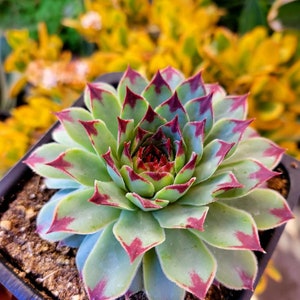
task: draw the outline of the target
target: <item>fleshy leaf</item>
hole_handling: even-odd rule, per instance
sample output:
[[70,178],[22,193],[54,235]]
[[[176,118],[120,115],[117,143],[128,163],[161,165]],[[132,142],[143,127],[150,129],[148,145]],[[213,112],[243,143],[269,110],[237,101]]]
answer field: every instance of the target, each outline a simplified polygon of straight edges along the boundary
[[223,192],[235,188],[239,188],[243,186],[239,183],[232,172],[228,171],[211,177],[204,181],[199,184],[194,185],[187,194],[182,197],[179,201],[180,204],[189,205],[199,206],[206,205],[214,201],[216,196]]
[[95,180],[108,181],[111,179],[107,172],[103,160],[96,155],[92,153],[83,150],[71,148],[67,150],[61,154],[55,159],[51,161],[46,163],[46,165],[51,166],[63,172],[73,179],[84,185],[93,186]]
[[229,205],[244,210],[251,214],[256,223],[257,227],[261,230],[265,230],[273,228],[279,226],[284,223],[293,218],[293,214],[288,206],[284,197],[280,194],[274,190],[261,188],[257,188],[249,193],[249,194],[241,198],[229,200],[223,202]]
[[84,147],[72,139],[69,135],[65,129],[62,125],[63,124],[60,124],[53,130],[52,135],[52,139],[56,142],[62,145],[64,145],[70,147],[81,148],[85,149],[85,147]]
[[126,86],[126,91],[125,98],[123,104],[121,115],[120,117],[125,120],[129,120],[132,119],[134,120],[134,124],[135,126],[141,121],[148,109],[148,104],[146,100],[142,97],[140,95],[136,94],[133,92],[127,87]]
[[128,66],[127,70],[124,73],[118,85],[117,89],[119,97],[121,101],[122,104],[124,100],[126,93],[126,87],[130,88],[133,92],[137,94],[141,94],[148,84],[147,80],[139,73]]
[[218,282],[231,289],[237,290],[244,289],[253,289],[254,281],[256,277],[257,271],[257,262],[256,257],[252,251],[248,250],[226,250],[208,246],[209,249],[216,259],[218,263],[216,278]]
[[73,108],[66,109],[60,112],[56,113],[56,115],[67,132],[70,137],[77,143],[81,145],[89,151],[94,152],[94,150],[92,146],[89,138],[85,130],[80,121],[90,121],[94,118],[92,116],[86,109],[78,107],[71,107]]
[[161,189],[165,186],[172,184],[174,182],[174,178],[172,174],[168,172],[159,172],[151,171],[148,171],[140,173],[140,177],[141,176],[153,184],[155,191],[159,191]]
[[195,170],[194,176],[196,177],[196,182],[194,183],[198,183],[205,180],[211,176],[212,176],[219,166],[223,161],[228,152],[230,151],[233,145],[233,144],[228,143],[221,140],[214,140],[204,148],[204,151],[202,157]]
[[100,83],[88,83],[84,93],[84,99],[85,103],[89,109],[92,113],[94,119],[99,119],[103,121],[111,132],[116,138],[118,129],[116,119],[120,115],[121,109],[121,105],[118,100],[116,96],[116,92],[110,85],[108,88],[106,84]]
[[245,120],[245,119],[247,115],[247,99],[248,95],[246,94],[247,95],[236,96],[232,96],[232,95],[224,97],[222,100],[215,103],[213,109],[214,109],[214,113],[215,121],[217,121],[221,119],[222,118],[228,118],[228,116],[233,119]]
[[205,93],[204,83],[202,78],[202,74],[203,73],[199,72],[197,74],[189,78],[183,82],[178,86],[176,90],[178,94],[178,96],[182,104],[186,104],[189,100],[203,96],[206,92]]
[[162,270],[159,261],[155,252],[153,249],[152,249],[145,253],[143,261],[144,282],[145,290],[146,294],[149,300],[159,300],[172,299],[183,300],[185,295],[185,290],[176,285],[176,284],[168,279]]
[[167,200],[171,202],[175,202],[177,200],[181,197],[188,191],[195,181],[195,176],[188,181],[188,182],[180,184],[173,184],[165,187],[156,193],[154,197],[156,199],[163,199]]
[[149,211],[161,209],[163,207],[164,207],[169,204],[169,201],[167,200],[160,199],[154,198],[156,199],[150,199],[142,197],[136,193],[127,193],[126,196],[128,199],[138,207],[144,211]]
[[89,200],[89,201],[98,205],[110,206],[113,207],[128,210],[133,210],[136,208],[132,204],[125,196],[125,191],[116,186],[114,182],[104,182],[96,181],[95,184],[94,193],[90,199]]
[[138,194],[143,197],[152,197],[155,191],[153,184],[135,172],[131,167],[125,165],[121,168],[120,172],[129,191],[134,192]]
[[284,150],[271,141],[265,138],[259,137],[254,137],[256,138],[251,138],[241,141],[234,154],[225,161],[224,164],[240,161],[251,158],[259,161],[265,166],[270,169],[272,169],[278,164],[282,157]]
[[64,153],[68,148],[68,146],[55,143],[49,143],[41,146],[34,151],[28,158],[24,160],[24,163],[28,165],[32,170],[41,176],[50,178],[67,179],[71,178],[62,171],[47,165],[46,163],[55,159],[62,153]]
[[243,196],[256,187],[261,185],[274,176],[279,174],[279,173],[272,171],[268,169],[263,165],[259,162],[254,160],[249,159],[245,159],[244,161],[237,162],[232,164],[228,164],[220,168],[220,172],[228,171],[232,171],[237,179],[244,187],[240,188],[229,190],[217,196],[222,199],[229,198],[234,198]]
[[187,115],[187,113],[181,103],[176,92],[171,96],[171,97],[157,107],[155,110],[157,113],[168,121],[171,121],[176,115],[178,118],[178,120],[181,128],[183,128],[185,124],[189,121]]
[[[57,204],[52,223],[47,233],[59,231],[81,234],[87,234],[95,232],[118,218],[121,210],[110,207],[97,205],[88,201],[92,197],[94,190],[93,188],[87,188],[89,189],[79,190],[67,195]],[[84,218],[83,216],[88,216],[88,218]]]
[[122,119],[118,117],[118,136],[117,140],[118,150],[117,149],[119,156],[123,150],[124,144],[124,143],[129,141],[133,138],[134,134],[134,121],[133,119],[127,120]]
[[86,287],[90,299],[104,300],[115,299],[123,295],[128,289],[139,267],[141,261],[141,257],[137,258],[134,262],[130,262],[129,256],[114,236],[112,230],[112,224],[106,227],[100,237],[95,243],[86,260],[82,272],[82,277]]
[[166,238],[165,242],[157,246],[156,248],[158,256],[163,272],[169,280],[174,281],[179,286],[200,298],[204,298],[214,278],[216,270],[216,262],[211,254],[198,237],[187,230],[175,229],[169,230],[165,229]]
[[242,210],[240,210],[218,202],[208,204],[209,208],[204,225],[204,231],[198,231],[192,230],[195,234],[212,246],[224,249],[239,249],[263,251],[260,245],[258,233],[255,222],[250,214]]
[[179,172],[184,165],[185,163],[185,158],[186,158],[184,145],[182,139],[174,141],[174,147],[176,151],[175,157],[174,161],[176,163],[174,164],[176,173]]
[[187,228],[191,228],[196,229],[201,231],[203,230],[203,226],[208,209],[208,207],[201,207],[187,206],[175,204],[170,205],[162,210],[157,211],[153,212],[154,217],[158,220],[159,224],[164,228],[180,228],[184,229]]
[[162,243],[165,239],[164,231],[159,225],[156,219],[149,213],[139,210],[135,212],[126,211],[122,211],[122,212],[118,220],[115,224],[113,228],[113,232],[115,236],[119,241],[127,253],[129,257],[131,262],[134,262],[137,258],[142,256],[145,252],[158,245]]
[[190,159],[184,166],[177,174],[174,181],[175,184],[179,184],[187,182],[194,174],[195,169],[198,155],[197,154],[193,152]]
[[216,139],[219,139],[229,143],[238,143],[242,137],[243,134],[246,129],[253,120],[240,120],[226,119],[222,119],[217,122],[214,125],[208,136],[207,136],[205,140],[205,144],[206,144]]
[[177,86],[184,81],[184,77],[182,73],[181,73],[177,70],[176,69],[169,66],[170,67],[167,67],[161,71],[161,74],[164,79],[169,85],[171,88],[173,92]]
[[164,135],[172,140],[172,142],[178,141],[182,140],[182,133],[179,124],[177,114],[172,120],[168,122],[161,126],[157,132],[159,133],[160,129],[162,131]]
[[213,94],[208,94],[208,95],[198,98],[192,100],[188,102],[185,106],[185,108],[188,114],[189,118],[191,122],[198,121],[204,121],[205,119],[205,132],[207,135],[213,125],[214,119],[213,111],[212,106],[212,102]]
[[147,99],[148,103],[154,108],[156,107],[169,98],[172,94],[171,88],[161,75],[160,71],[158,71],[153,78],[149,84],[145,89],[142,95],[145,99]]
[[85,129],[96,152],[100,155],[104,154],[109,148],[110,147],[112,149],[113,153],[116,153],[117,143],[116,137],[114,137],[103,121],[99,119],[95,120],[89,121],[81,121],[81,123]]
[[139,127],[143,129],[151,132],[155,132],[159,126],[163,125],[163,124],[167,121],[163,118],[153,110],[153,109],[149,104],[148,109],[144,116],[139,125]]

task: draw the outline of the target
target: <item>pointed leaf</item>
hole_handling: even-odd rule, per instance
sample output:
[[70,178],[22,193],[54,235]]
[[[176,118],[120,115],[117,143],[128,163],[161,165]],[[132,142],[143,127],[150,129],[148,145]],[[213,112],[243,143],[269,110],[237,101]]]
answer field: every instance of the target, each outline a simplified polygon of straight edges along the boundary
[[126,93],[126,88],[128,87],[132,91],[137,94],[141,94],[145,88],[148,84],[147,80],[139,73],[129,67],[128,67],[121,78],[117,89],[119,97],[122,103],[124,101]]
[[152,183],[154,187],[156,192],[163,188],[164,187],[173,183],[174,182],[174,178],[172,174],[168,172],[164,172],[146,171],[139,174],[148,181]]
[[161,74],[164,79],[168,84],[172,90],[173,92],[177,86],[184,81],[184,75],[174,68],[170,67],[167,67],[161,71]]
[[73,108],[66,109],[60,112],[56,113],[56,115],[67,132],[70,137],[77,143],[81,145],[89,151],[94,152],[92,145],[86,131],[80,122],[81,121],[89,121],[93,119],[92,115],[84,108],[76,107],[71,107]]
[[104,182],[96,181],[95,184],[94,193],[90,199],[89,200],[89,201],[98,205],[110,206],[113,207],[128,210],[134,210],[135,206],[125,197],[126,192],[118,187],[119,186],[116,186],[114,182]]
[[222,119],[217,122],[216,122],[208,136],[207,136],[205,140],[205,144],[206,144],[216,139],[219,139],[224,141],[228,143],[238,143],[241,139],[244,132],[249,125],[253,120],[240,120],[226,119]]
[[156,198],[154,199],[150,199],[142,197],[136,193],[127,193],[126,196],[128,199],[138,207],[144,211],[151,211],[160,209],[163,207],[164,207],[169,204],[169,201],[167,200],[160,199]]
[[261,188],[257,188],[252,191],[247,195],[243,197],[238,199],[226,200],[226,204],[246,211],[251,214],[256,223],[257,227],[261,230],[265,230],[273,228],[281,225],[289,220],[293,218],[293,214],[290,209],[284,197],[274,190]]
[[156,211],[153,214],[158,221],[162,228],[191,228],[196,229],[201,231],[203,230],[203,226],[208,209],[208,207],[202,207],[186,206],[174,204],[167,207],[162,210]]
[[199,206],[206,205],[216,200],[215,197],[224,192],[231,189],[238,188],[242,187],[235,177],[232,172],[228,171],[228,172],[221,173],[213,176],[202,182],[191,187],[188,193],[182,197],[179,201],[180,204],[189,205]]
[[120,115],[121,109],[121,105],[118,100],[116,95],[116,91],[114,90],[112,86],[108,86],[102,83],[88,83],[84,93],[84,99],[85,103],[89,109],[92,113],[94,119],[99,119],[103,121],[106,125],[109,130],[110,130],[114,137],[116,137],[118,131],[116,119]]
[[165,237],[163,229],[159,225],[156,219],[149,213],[139,210],[134,212],[127,211],[123,211],[120,216],[118,220],[115,224],[113,228],[114,235],[119,241],[129,256],[131,262],[135,262],[136,258],[142,256],[145,252],[154,247],[160,244],[164,241]]
[[217,196],[222,199],[229,198],[235,198],[243,196],[256,187],[261,185],[271,178],[279,174],[279,173],[272,171],[268,169],[263,165],[259,162],[254,160],[248,159],[244,159],[246,160],[238,162],[231,164],[227,164],[220,168],[220,172],[228,171],[232,171],[237,179],[244,187],[240,188],[229,190]]
[[181,128],[183,128],[185,124],[189,121],[188,118],[187,113],[181,103],[176,92],[170,97],[170,98],[158,106],[155,110],[157,113],[168,121],[171,121],[176,115],[177,117]]
[[[121,210],[110,207],[97,205],[88,201],[92,196],[94,191],[92,187],[84,190],[79,190],[65,196],[58,204],[55,211],[51,226],[48,231],[49,233],[58,231],[82,234],[87,234],[95,232],[102,228],[111,222],[117,219]],[[83,216],[89,216],[87,218]]]
[[256,257],[252,251],[246,250],[226,250],[208,246],[208,247],[218,262],[218,266],[216,275],[216,279],[222,284],[227,287],[231,289],[251,289],[252,291],[257,272],[257,261]]
[[110,177],[106,170],[105,164],[101,158],[94,154],[78,149],[70,149],[59,155],[56,159],[46,163],[49,166],[51,166],[63,172],[73,179],[84,185],[93,186],[95,180],[110,181]]
[[185,158],[186,158],[184,146],[182,139],[174,141],[174,147],[176,152],[174,161],[175,171],[176,173],[179,172],[184,165],[185,163]]
[[198,155],[197,160],[198,162],[202,156],[203,151],[204,133],[205,121],[195,121],[193,122],[189,122],[184,126],[183,131],[183,139],[184,139],[187,150],[187,155],[189,155],[190,156],[192,152],[194,152]]
[[134,192],[138,194],[143,197],[152,197],[155,191],[154,187],[152,183],[136,173],[131,167],[125,165],[121,168],[120,172],[129,191]]
[[220,120],[222,118],[226,118],[229,116],[233,119],[245,120],[247,115],[247,99],[248,95],[246,94],[247,95],[236,96],[232,96],[232,95],[224,97],[221,101],[216,102],[213,107],[215,120],[216,121]]
[[195,234],[212,246],[224,249],[242,249],[263,251],[260,245],[258,233],[255,222],[250,214],[242,210],[240,210],[218,202],[209,204],[209,208],[204,225],[204,230],[203,232],[192,230]]
[[169,98],[172,94],[171,88],[161,75],[161,74],[159,70],[154,76],[149,84],[145,89],[142,95],[154,109],[156,107],[160,104]]
[[198,156],[197,154],[193,152],[190,159],[184,166],[177,174],[174,181],[175,184],[179,184],[187,182],[194,174],[195,169]]
[[177,93],[180,100],[183,105],[185,104],[189,101],[195,98],[198,98],[205,95],[205,90],[201,72],[200,72],[195,75],[194,76],[187,79],[179,85],[176,89]]
[[110,147],[112,149],[113,153],[116,153],[117,143],[116,137],[114,137],[103,121],[99,119],[95,120],[89,121],[80,121],[83,126],[85,129],[96,152],[100,155],[104,154],[109,148]]
[[80,148],[84,149],[85,147],[74,141],[69,135],[65,129],[62,125],[63,124],[60,124],[53,130],[52,135],[52,139],[59,144],[67,146],[69,148]]
[[185,290],[181,288],[167,278],[161,268],[159,261],[155,252],[153,249],[152,249],[145,253],[143,262],[144,282],[145,290],[149,300],[159,300],[172,299],[183,300],[185,295]]
[[154,197],[156,199],[163,199],[167,200],[171,202],[174,202],[184,195],[191,187],[195,181],[195,176],[188,181],[188,182],[180,184],[173,184],[165,187],[156,193]]
[[216,263],[212,255],[198,238],[189,231],[180,229],[173,229],[171,230],[165,229],[166,239],[164,243],[156,247],[158,257],[163,271],[169,280],[174,281],[179,286],[200,298],[204,298],[214,278],[216,270]]
[[68,148],[67,146],[55,143],[48,143],[38,147],[35,151],[31,153],[29,157],[23,161],[26,164],[35,172],[41,176],[49,178],[70,179],[64,172],[60,170],[47,165],[47,162],[52,161],[67,150]]
[[131,141],[134,135],[134,121],[133,119],[127,120],[122,119],[118,117],[118,137],[117,141],[118,149],[118,154],[120,155],[123,150],[125,141],[126,142]]
[[234,154],[225,161],[224,164],[236,162],[251,158],[259,161],[265,166],[270,169],[273,169],[280,161],[285,150],[281,148],[271,141],[265,138],[259,137],[254,137],[256,138],[251,138],[241,141]]
[[143,129],[151,132],[155,132],[157,129],[159,127],[165,123],[167,121],[163,118],[153,110],[153,108],[149,105],[146,113],[141,121],[139,125],[139,127]]
[[148,109],[148,104],[146,100],[142,97],[140,95],[136,94],[133,92],[127,87],[126,88],[126,92],[121,114],[121,118],[125,120],[129,120],[132,119],[134,120],[134,124],[135,126],[140,122],[147,111]]
[[105,300],[111,299],[112,300],[122,296],[128,289],[138,269],[141,259],[142,258],[137,258],[134,262],[130,262],[128,255],[114,236],[112,232],[112,225],[108,225],[105,229],[94,245],[87,258],[82,271],[82,277],[86,287],[90,299]]
[[185,106],[185,108],[189,117],[190,121],[194,122],[204,121],[205,119],[205,133],[208,134],[208,133],[211,129],[213,125],[214,119],[212,104],[213,94],[209,94],[202,97],[194,99],[188,102]]
[[227,143],[221,140],[214,140],[204,148],[204,151],[202,157],[195,170],[194,175],[196,178],[196,183],[198,183],[207,179],[212,176],[217,169],[223,161],[228,152],[230,151],[233,145],[234,144]]

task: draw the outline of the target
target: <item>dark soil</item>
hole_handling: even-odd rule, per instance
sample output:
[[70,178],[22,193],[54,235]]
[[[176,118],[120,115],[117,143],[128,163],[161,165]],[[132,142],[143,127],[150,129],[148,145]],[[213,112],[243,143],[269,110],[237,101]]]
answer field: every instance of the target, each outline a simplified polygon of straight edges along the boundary
[[[46,189],[40,177],[33,175],[26,183],[22,189],[11,203],[9,209],[4,212],[1,218],[0,225],[0,253],[10,261],[13,268],[16,273],[31,285],[37,286],[46,299],[77,300],[84,300],[88,299],[78,274],[75,261],[76,250],[66,247],[61,247],[56,243],[50,243],[41,239],[35,232],[36,225],[35,220],[38,212],[45,202],[47,202],[54,192]],[[231,292],[224,288],[213,285],[207,295],[206,300],[227,300]],[[130,299],[135,300],[146,300],[147,298],[142,291],[132,296]],[[284,190],[286,186],[279,181],[272,184],[274,189],[279,187]],[[195,296],[187,293],[185,300],[198,300]],[[117,299],[120,300],[124,299],[124,297]]]

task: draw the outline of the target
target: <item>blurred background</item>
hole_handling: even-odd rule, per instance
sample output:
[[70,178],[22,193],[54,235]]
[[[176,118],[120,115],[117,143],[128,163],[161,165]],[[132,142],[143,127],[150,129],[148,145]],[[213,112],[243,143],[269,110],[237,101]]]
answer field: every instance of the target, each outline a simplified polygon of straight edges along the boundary
[[[288,154],[300,159],[300,0],[231,0],[171,0],[24,0],[20,1],[0,0],[0,178],[11,168],[56,120],[54,113],[72,104],[83,91],[86,83],[107,72],[122,71],[129,65],[150,77],[159,69],[170,65],[181,70],[187,77],[202,69],[205,82],[218,82],[231,94],[248,94],[249,104],[249,118],[256,118],[252,125],[259,132],[287,149]],[[288,224],[271,264],[256,291],[254,299],[264,300],[275,299],[300,299],[300,280],[296,273],[300,271],[300,243],[299,212],[295,211],[296,219]]]

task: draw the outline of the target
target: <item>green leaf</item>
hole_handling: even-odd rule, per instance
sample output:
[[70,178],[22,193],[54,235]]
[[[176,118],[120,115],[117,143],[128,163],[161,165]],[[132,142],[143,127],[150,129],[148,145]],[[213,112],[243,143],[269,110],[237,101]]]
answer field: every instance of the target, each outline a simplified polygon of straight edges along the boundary
[[200,298],[204,298],[215,276],[216,268],[216,263],[212,255],[197,236],[196,236],[187,230],[177,229],[165,229],[166,239],[164,243],[156,247],[158,257],[163,271],[167,278],[175,283],[179,286]]
[[107,299],[115,299],[125,294],[134,278],[139,266],[141,262],[141,258],[137,258],[134,262],[131,263],[128,255],[120,244],[113,235],[112,229],[113,223],[105,228],[99,239],[95,243],[86,260],[82,270],[82,278],[88,292],[89,298],[102,300]]
[[118,220],[115,224],[113,228],[114,235],[119,241],[127,253],[129,257],[131,262],[134,262],[137,257],[143,256],[144,253],[150,249],[162,243],[165,239],[164,231],[160,226],[156,219],[150,213],[139,210],[134,212],[130,211],[123,211],[120,216]]
[[155,252],[153,249],[152,249],[145,253],[143,261],[144,282],[145,290],[146,294],[149,300],[159,300],[172,299],[183,300],[185,295],[185,290],[181,288],[167,278],[161,268],[159,261]]
[[218,202],[208,204],[209,208],[204,225],[204,231],[192,230],[197,236],[215,247],[226,249],[238,249],[257,250],[262,251],[259,240],[258,233],[255,222],[250,214],[242,210],[240,210]]

